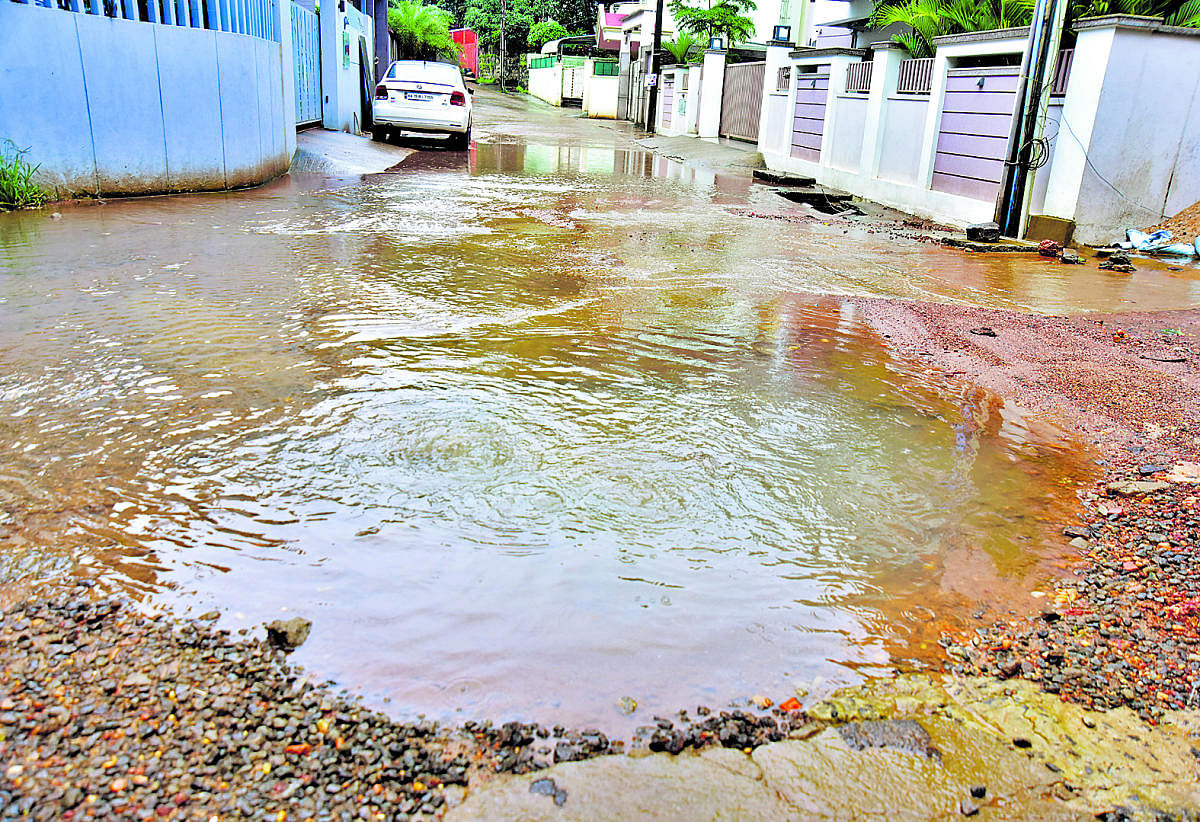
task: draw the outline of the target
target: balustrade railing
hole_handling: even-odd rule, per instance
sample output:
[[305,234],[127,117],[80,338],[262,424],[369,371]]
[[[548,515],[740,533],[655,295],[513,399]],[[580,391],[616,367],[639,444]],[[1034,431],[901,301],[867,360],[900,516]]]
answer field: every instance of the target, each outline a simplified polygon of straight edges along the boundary
[[847,66],[846,91],[850,93],[869,93],[871,85],[874,62],[868,61],[853,63]]
[[934,58],[915,58],[901,61],[899,65],[897,93],[908,94],[926,95],[931,93]]
[[[32,0],[32,4],[62,11],[104,16],[135,21],[243,34],[275,42],[280,42],[279,0]],[[31,0],[11,0],[15,2],[27,3]]]
[[1051,88],[1051,96],[1061,96],[1065,95],[1073,61],[1073,49],[1067,49],[1059,52],[1059,56]]

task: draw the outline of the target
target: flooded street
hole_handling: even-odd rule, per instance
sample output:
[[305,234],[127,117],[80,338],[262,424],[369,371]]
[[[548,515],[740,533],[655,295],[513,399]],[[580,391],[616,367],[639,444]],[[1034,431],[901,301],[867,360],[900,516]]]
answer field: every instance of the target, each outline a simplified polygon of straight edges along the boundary
[[[468,155],[418,151],[395,172],[354,181],[297,175],[249,192],[135,200],[0,216],[0,572],[11,596],[54,573],[73,572],[196,615],[216,608],[232,630],[295,614],[314,620],[313,636],[292,658],[402,717],[525,719],[625,730],[657,713],[799,688],[817,695],[869,673],[932,660],[939,631],[1020,604],[1051,573],[1062,546],[1056,525],[1075,508],[1074,483],[1089,475],[1089,452],[988,394],[892,357],[845,298],[857,295],[941,300],[1054,313],[1200,306],[1200,275],[1149,266],[1128,277],[1011,254],[974,257],[855,225],[751,217],[801,212],[746,176],[701,171],[637,150],[619,126],[583,122],[480,94],[476,146]],[[616,708],[623,695],[641,703],[635,722]]]

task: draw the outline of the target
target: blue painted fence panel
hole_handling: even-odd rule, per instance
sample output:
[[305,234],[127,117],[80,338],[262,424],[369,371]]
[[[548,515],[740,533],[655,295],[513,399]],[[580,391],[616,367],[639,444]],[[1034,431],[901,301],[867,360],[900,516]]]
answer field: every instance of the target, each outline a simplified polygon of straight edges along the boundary
[[291,19],[294,54],[294,77],[297,125],[319,121],[322,117],[319,30],[319,19],[318,14],[293,4],[291,8]]

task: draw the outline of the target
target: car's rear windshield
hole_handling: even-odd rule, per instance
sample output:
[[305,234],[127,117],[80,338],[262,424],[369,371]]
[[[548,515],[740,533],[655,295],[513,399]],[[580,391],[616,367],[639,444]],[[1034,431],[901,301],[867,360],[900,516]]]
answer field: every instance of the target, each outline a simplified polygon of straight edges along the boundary
[[449,85],[459,85],[461,73],[458,66],[443,63],[418,61],[396,61],[390,68],[387,74],[387,79],[427,82]]

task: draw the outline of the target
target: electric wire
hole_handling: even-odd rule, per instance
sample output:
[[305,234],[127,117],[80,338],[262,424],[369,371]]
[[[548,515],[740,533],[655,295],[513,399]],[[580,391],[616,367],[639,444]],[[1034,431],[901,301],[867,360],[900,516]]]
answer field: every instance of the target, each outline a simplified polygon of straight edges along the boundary
[[1149,207],[1127,196],[1102,174],[1098,170],[1092,162],[1087,149],[1066,120],[1064,112],[1059,121],[1061,126],[1065,127],[1067,131],[1075,141],[1083,152],[1086,165],[1098,179],[1104,183],[1123,200],[1161,219],[1167,216],[1162,209]]

